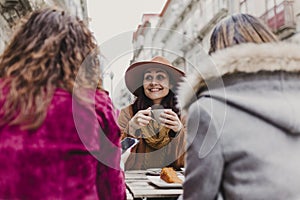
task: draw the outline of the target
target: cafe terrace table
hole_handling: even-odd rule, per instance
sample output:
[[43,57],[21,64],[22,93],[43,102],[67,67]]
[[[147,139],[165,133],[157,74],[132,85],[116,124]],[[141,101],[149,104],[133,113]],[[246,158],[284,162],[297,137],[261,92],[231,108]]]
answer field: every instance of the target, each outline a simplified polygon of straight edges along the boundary
[[146,170],[132,170],[128,171],[125,171],[125,179],[127,190],[127,200],[137,199],[141,199],[145,200],[148,198],[166,199],[171,198],[175,198],[182,194],[183,191],[182,188],[160,188],[152,184],[148,179],[146,175]]

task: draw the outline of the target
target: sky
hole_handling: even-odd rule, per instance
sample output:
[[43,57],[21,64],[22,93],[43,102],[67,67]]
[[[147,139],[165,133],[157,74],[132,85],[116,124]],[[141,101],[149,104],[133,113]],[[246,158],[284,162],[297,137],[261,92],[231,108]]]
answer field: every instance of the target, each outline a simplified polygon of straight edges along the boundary
[[[104,73],[105,73],[104,80],[104,88],[110,92],[111,97],[116,96],[116,92],[124,80],[125,71],[129,66],[132,55],[132,34],[142,22],[142,15],[146,13],[155,13],[159,14],[162,10],[166,0],[91,0],[87,0],[88,12],[90,20],[89,24],[90,28],[93,32],[100,47],[100,51],[106,58]],[[110,75],[112,71],[114,75],[111,83]]]

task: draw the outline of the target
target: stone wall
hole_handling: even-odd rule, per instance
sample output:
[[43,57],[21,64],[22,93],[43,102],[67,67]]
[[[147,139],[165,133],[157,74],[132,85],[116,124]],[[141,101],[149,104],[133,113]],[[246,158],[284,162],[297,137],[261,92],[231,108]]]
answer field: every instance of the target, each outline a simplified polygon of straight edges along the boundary
[[9,26],[7,22],[1,14],[0,16],[0,26],[1,24],[0,33],[0,51],[2,52],[6,45],[8,40],[10,39],[11,32],[11,28]]
[[75,15],[82,19],[88,24],[88,20],[87,7],[86,0],[0,0],[0,53],[2,52],[13,34],[14,30],[15,30],[16,26],[23,17],[33,11],[39,9],[47,7],[54,7],[52,6],[58,7],[69,12],[70,14]]

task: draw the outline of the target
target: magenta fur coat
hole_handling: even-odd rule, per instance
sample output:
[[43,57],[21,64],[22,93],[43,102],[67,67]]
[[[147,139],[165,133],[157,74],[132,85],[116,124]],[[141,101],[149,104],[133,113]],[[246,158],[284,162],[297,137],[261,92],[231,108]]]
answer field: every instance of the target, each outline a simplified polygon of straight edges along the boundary
[[[94,97],[95,101],[95,106],[84,106],[76,101],[72,101],[72,94],[58,88],[54,95],[51,103],[48,109],[46,118],[42,125],[35,131],[22,131],[19,126],[0,126],[0,199],[68,199],[75,200],[80,199],[125,200],[126,196],[125,192],[124,173],[119,169],[120,161],[120,131],[116,123],[116,117],[114,113],[111,101],[106,93],[101,91],[97,91]],[[4,101],[0,102],[1,107]]]

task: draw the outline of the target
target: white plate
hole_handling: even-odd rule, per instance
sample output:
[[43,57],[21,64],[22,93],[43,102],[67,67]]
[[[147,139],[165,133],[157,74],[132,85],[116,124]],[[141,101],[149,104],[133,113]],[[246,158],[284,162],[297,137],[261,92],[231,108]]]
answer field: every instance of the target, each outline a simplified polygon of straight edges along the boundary
[[149,175],[152,176],[150,175],[155,176],[160,176],[161,170],[161,168],[149,168],[148,170],[147,168],[146,175]]
[[[159,187],[164,188],[181,188],[182,186],[182,184],[178,183],[168,183],[161,179],[160,176],[147,176],[147,177],[150,181],[150,182]],[[180,179],[184,181],[184,176],[178,176]]]
[[184,175],[185,173],[185,168],[181,168],[180,167],[181,171],[180,173]]

